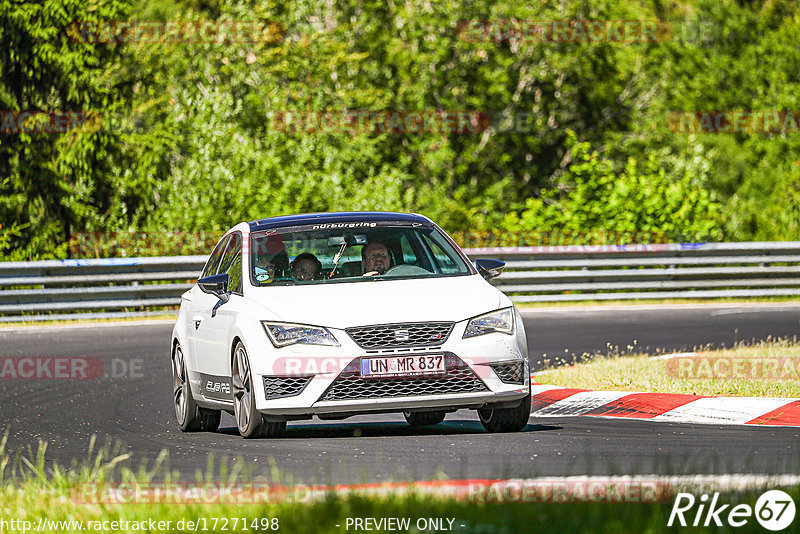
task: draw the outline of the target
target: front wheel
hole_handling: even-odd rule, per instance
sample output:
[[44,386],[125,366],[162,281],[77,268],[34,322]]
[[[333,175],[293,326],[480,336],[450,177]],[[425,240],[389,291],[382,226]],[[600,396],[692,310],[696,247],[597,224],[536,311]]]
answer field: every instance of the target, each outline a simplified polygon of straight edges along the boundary
[[185,432],[202,431],[212,432],[217,430],[220,424],[221,412],[217,410],[210,410],[199,407],[194,401],[187,375],[184,355],[180,344],[176,344],[172,356],[173,386],[173,399],[176,416],[180,429]]
[[246,350],[242,342],[238,342],[234,351],[232,366],[232,387],[234,414],[239,432],[243,438],[276,437],[282,435],[286,427],[286,422],[271,422],[265,421],[261,414],[256,410],[253,378]]
[[526,397],[522,399],[519,406],[512,408],[482,408],[477,411],[481,422],[485,429],[490,432],[514,432],[522,430],[527,424],[530,416],[531,406],[531,396],[530,392]]

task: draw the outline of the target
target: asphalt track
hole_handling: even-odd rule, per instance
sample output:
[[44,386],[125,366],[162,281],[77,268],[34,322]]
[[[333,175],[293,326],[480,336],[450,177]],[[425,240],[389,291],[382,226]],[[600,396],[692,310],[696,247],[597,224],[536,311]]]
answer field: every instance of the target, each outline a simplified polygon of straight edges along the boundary
[[[9,451],[49,441],[47,459],[65,465],[85,457],[90,435],[118,444],[133,455],[130,465],[137,468],[143,460],[151,464],[164,448],[169,452],[169,467],[191,481],[197,471],[207,472],[209,452],[217,459],[225,457],[229,466],[240,465],[260,478],[270,478],[272,465],[294,482],[331,484],[430,479],[442,474],[450,478],[507,478],[553,476],[647,474],[672,475],[737,473],[780,474],[800,472],[800,429],[657,423],[645,421],[575,417],[534,419],[521,434],[486,434],[473,412],[458,411],[437,427],[419,430],[408,427],[400,415],[365,416],[338,422],[292,422],[284,439],[245,441],[238,436],[233,419],[225,414],[218,433],[183,434],[176,428],[171,400],[171,376],[168,353],[170,324],[161,322],[75,327],[40,327],[0,329],[0,357],[31,356],[77,356],[98,358],[107,371],[123,372],[123,366],[141,364],[125,376],[80,380],[30,380],[8,379],[0,381],[0,434],[9,431]],[[544,308],[524,311],[533,369],[544,359],[608,350],[609,345],[629,352],[628,345],[655,352],[689,350],[703,345],[730,346],[734,341],[795,336],[800,329],[800,305],[775,304],[761,305],[730,304],[663,307]]]

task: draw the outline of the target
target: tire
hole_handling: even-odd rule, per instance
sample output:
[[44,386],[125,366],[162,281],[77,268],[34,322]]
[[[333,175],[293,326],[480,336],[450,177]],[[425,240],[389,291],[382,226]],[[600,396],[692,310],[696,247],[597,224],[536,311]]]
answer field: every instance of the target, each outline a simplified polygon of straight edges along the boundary
[[526,397],[522,399],[519,406],[512,408],[492,409],[494,408],[483,408],[478,410],[479,417],[482,424],[487,431],[491,433],[498,432],[516,432],[524,429],[528,422],[530,416],[531,406],[531,397],[530,392]]
[[246,439],[264,437],[276,438],[284,433],[286,426],[286,422],[271,422],[265,421],[261,414],[255,409],[255,398],[252,375],[246,350],[242,342],[238,342],[234,350],[231,369],[232,377],[232,390],[234,410],[234,415],[240,435]]
[[211,432],[218,430],[221,415],[220,411],[201,408],[196,404],[193,398],[190,385],[187,379],[185,360],[180,344],[176,344],[172,356],[173,386],[173,402],[179,427],[184,432],[206,431]]
[[431,412],[402,412],[409,425],[414,426],[427,426],[439,424],[445,419],[446,412],[440,412],[435,411]]

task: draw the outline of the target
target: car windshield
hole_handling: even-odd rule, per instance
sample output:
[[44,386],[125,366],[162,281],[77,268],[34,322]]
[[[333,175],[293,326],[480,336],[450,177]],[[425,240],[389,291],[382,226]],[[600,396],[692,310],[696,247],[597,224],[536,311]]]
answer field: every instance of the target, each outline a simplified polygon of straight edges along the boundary
[[408,224],[393,222],[343,223],[313,224],[268,230],[251,233],[251,282],[257,286],[319,284],[411,278],[428,278],[471,274],[470,267],[443,233],[434,226],[416,223]]

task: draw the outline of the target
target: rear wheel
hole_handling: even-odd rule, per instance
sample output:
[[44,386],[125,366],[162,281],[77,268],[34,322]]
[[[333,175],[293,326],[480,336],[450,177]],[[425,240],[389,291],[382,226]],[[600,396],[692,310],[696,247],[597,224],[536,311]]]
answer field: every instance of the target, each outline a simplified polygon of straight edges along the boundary
[[253,378],[247,354],[243,343],[238,342],[234,351],[232,366],[232,387],[234,414],[239,432],[245,438],[272,437],[279,437],[285,430],[287,422],[271,422],[265,421],[261,414],[256,410]]
[[208,431],[212,432],[218,429],[220,422],[221,412],[216,410],[210,410],[198,407],[192,396],[190,385],[188,381],[184,356],[180,344],[176,344],[172,356],[173,384],[173,397],[176,416],[180,429],[185,432],[200,431]]
[[530,392],[526,397],[522,399],[519,406],[512,408],[483,408],[478,410],[480,420],[485,429],[490,432],[514,432],[522,430],[527,424],[530,416],[531,406],[531,397]]
[[447,412],[440,412],[435,411],[431,412],[402,412],[408,424],[414,426],[426,426],[440,424],[445,418]]

